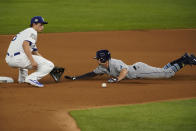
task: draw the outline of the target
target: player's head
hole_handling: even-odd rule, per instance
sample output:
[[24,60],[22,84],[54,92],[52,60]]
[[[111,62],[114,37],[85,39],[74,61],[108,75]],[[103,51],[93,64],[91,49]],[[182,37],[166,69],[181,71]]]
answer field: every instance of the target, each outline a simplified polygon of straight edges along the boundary
[[42,25],[47,24],[49,23],[46,21],[44,21],[43,17],[39,16],[36,16],[32,18],[31,21],[30,27],[32,27],[39,32],[41,32],[43,30],[44,26]]
[[100,50],[96,52],[96,57],[93,57],[98,60],[102,63],[104,63],[109,60],[111,59],[111,55],[109,51],[107,50]]

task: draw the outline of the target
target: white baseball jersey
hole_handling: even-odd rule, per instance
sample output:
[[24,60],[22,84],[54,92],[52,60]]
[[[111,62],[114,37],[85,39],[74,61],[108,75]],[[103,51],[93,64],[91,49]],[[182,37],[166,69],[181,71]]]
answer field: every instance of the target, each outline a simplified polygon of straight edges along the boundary
[[24,41],[28,41],[30,44],[31,51],[37,51],[36,43],[37,39],[37,31],[32,28],[28,28],[24,30],[17,34],[13,39],[10,44],[7,52],[11,55],[13,55],[13,53],[18,53],[16,52],[24,53],[23,47],[22,46]]
[[94,73],[99,74],[106,74],[110,75],[114,77],[118,77],[122,69],[127,69],[128,71],[126,78],[130,79],[141,78],[168,78],[174,75],[175,73],[172,69],[172,68],[165,69],[163,68],[159,68],[153,67],[141,62],[138,62],[132,65],[127,65],[123,62],[120,60],[114,59],[110,59],[109,62],[109,68],[107,69],[101,65],[100,64],[97,68],[93,70]]

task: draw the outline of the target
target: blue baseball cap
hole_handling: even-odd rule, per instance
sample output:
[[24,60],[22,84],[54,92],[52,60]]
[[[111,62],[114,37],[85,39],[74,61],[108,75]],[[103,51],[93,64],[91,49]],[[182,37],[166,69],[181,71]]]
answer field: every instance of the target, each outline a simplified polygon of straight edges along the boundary
[[44,21],[43,17],[39,16],[36,16],[32,18],[31,21],[31,26],[33,23],[37,23],[48,24],[48,22],[46,21]]

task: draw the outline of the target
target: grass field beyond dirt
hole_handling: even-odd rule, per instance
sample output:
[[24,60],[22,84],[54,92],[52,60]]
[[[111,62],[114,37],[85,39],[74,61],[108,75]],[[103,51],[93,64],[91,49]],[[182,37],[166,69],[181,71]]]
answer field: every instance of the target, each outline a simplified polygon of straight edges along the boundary
[[83,131],[195,131],[196,127],[196,97],[195,99],[185,100],[181,100],[169,102],[150,103],[146,104],[140,104],[127,106],[113,107],[94,109],[84,110],[72,111],[71,114],[76,121],[79,127]]
[[0,10],[1,14],[0,21],[0,34],[13,34],[17,33],[27,27],[30,23],[30,19],[34,16],[40,15],[44,17],[50,24],[45,27],[45,32],[66,32],[87,31],[110,30],[121,30],[144,29],[158,29],[181,28],[196,28],[196,0],[133,0],[68,0],[0,0]]

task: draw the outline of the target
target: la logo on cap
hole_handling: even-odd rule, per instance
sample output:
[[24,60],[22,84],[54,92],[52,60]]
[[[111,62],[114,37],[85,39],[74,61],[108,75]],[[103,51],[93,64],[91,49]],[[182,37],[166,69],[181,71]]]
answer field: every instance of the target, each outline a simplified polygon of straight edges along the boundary
[[35,22],[38,22],[38,19],[35,19]]

